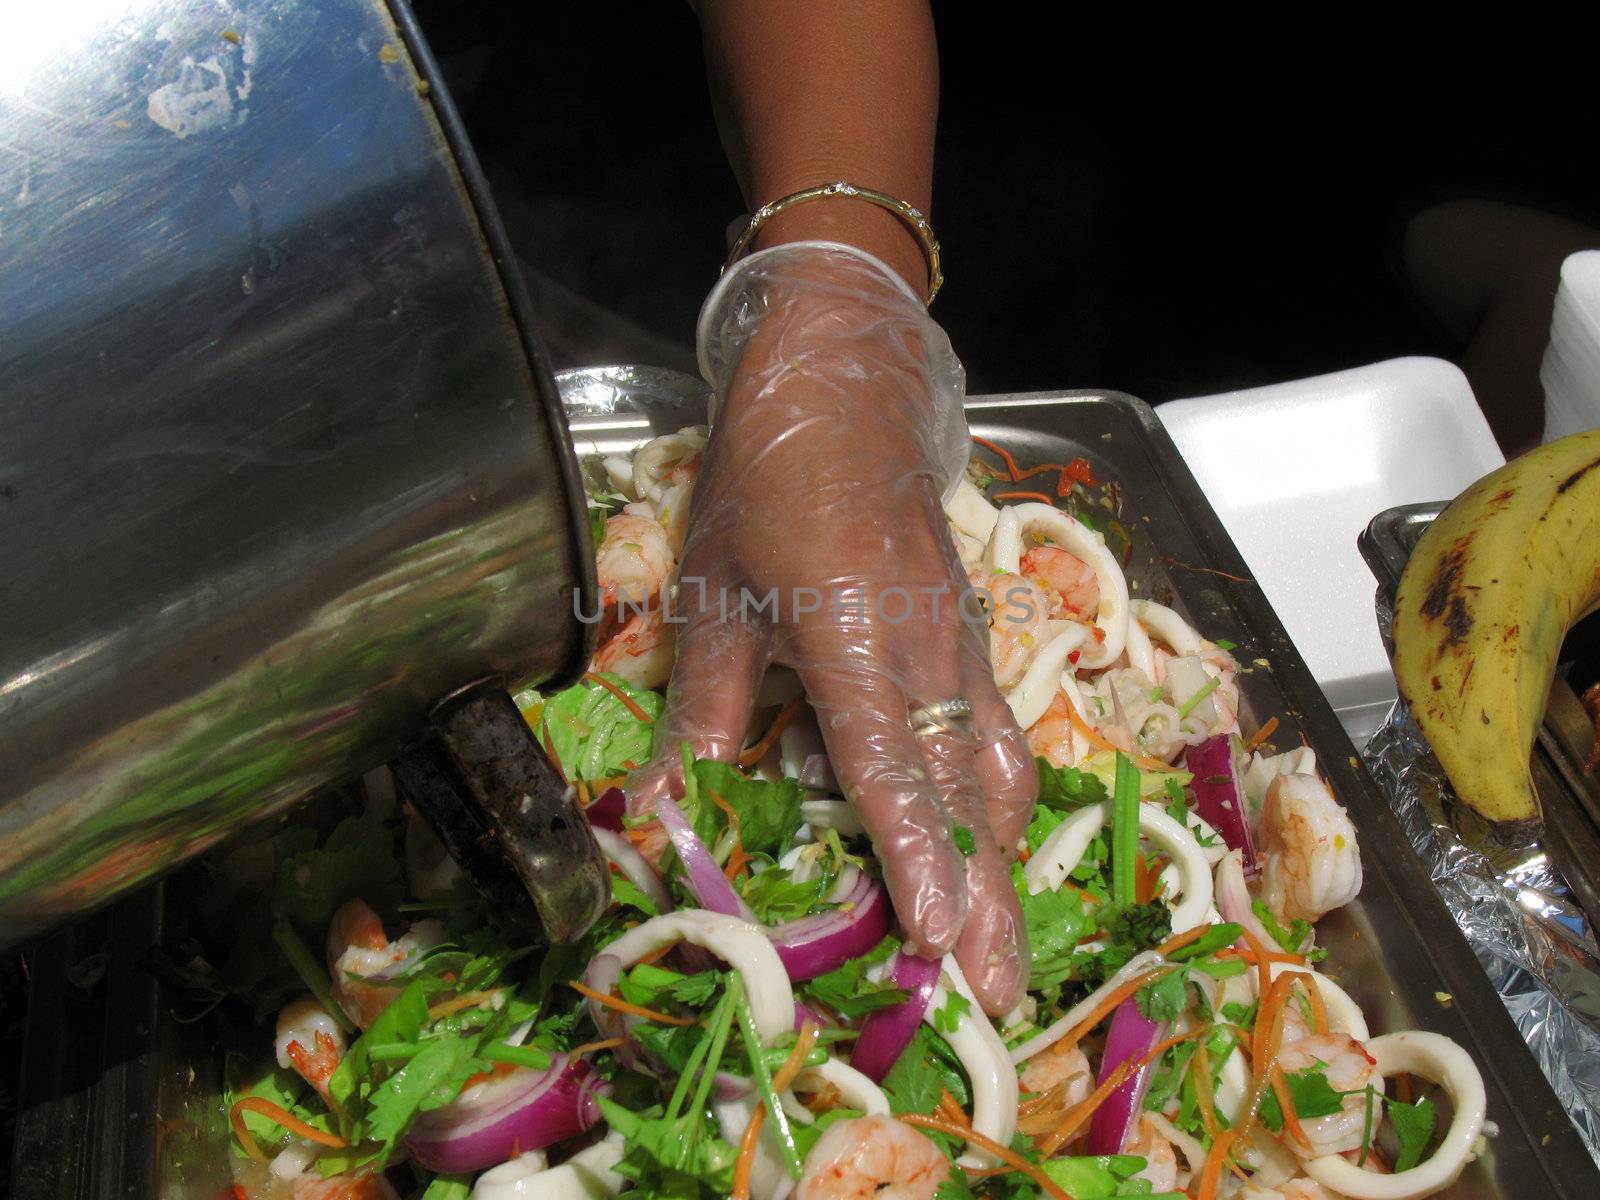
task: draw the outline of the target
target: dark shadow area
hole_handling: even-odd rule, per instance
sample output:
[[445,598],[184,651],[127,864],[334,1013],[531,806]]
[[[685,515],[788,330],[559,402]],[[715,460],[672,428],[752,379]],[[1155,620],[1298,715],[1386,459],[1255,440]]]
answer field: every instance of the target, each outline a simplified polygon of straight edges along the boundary
[[[949,282],[936,307],[980,392],[1107,385],[1157,401],[1285,380],[1405,354],[1459,355],[1461,343],[1411,297],[1402,277],[1398,247],[1406,219],[1438,199],[1484,195],[1597,222],[1600,180],[1587,164],[1585,106],[1563,102],[1566,76],[1550,62],[1503,50],[1491,57],[1375,34],[1343,45],[1324,34],[1274,50],[1218,30],[1196,38],[1154,30],[1138,15],[1078,38],[1031,24],[1035,9],[937,2],[944,84],[933,221],[945,248]],[[462,6],[432,0],[418,5],[499,195],[521,257],[556,284],[627,320],[647,361],[666,361],[690,343],[697,307],[721,260],[726,224],[744,208],[715,136],[693,16],[680,5]],[[585,348],[585,330],[555,323],[557,365],[571,365]]]

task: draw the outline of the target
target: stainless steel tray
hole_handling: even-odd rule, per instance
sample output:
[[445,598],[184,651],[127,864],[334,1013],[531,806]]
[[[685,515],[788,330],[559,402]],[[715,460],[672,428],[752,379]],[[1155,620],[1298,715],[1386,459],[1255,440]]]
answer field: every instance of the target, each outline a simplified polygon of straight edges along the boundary
[[[1007,446],[1020,460],[1037,462],[1086,457],[1103,480],[1131,548],[1129,580],[1139,594],[1168,598],[1208,635],[1232,639],[1248,672],[1241,680],[1247,726],[1278,715],[1280,746],[1307,741],[1361,833],[1366,883],[1359,901],[1319,925],[1319,937],[1331,952],[1326,966],[1366,1010],[1375,1029],[1428,1028],[1450,1036],[1469,1049],[1483,1074],[1498,1137],[1448,1194],[1456,1198],[1593,1197],[1600,1194],[1600,1176],[1343,730],[1154,413],[1140,401],[1118,393],[1070,392],[980,397],[968,404],[973,432]],[[670,378],[579,373],[562,379],[576,449],[581,453],[618,450],[703,416],[703,390]],[[161,1117],[136,1136],[150,1138],[162,1122],[185,1121],[189,1136],[166,1139],[172,1153],[123,1153],[119,1162],[148,1163],[155,1177],[148,1195],[204,1196],[196,1182],[215,1169],[227,1135],[218,1104],[215,1050],[176,1062],[170,1049],[160,1060]],[[61,1163],[85,1161],[82,1151],[62,1147],[63,1119],[97,1111],[76,1095],[52,1099],[33,1095],[19,1131],[19,1153],[59,1154]],[[146,1035],[155,1046],[178,1046],[164,1022]],[[74,1191],[73,1196],[123,1195],[107,1171],[105,1191]]]

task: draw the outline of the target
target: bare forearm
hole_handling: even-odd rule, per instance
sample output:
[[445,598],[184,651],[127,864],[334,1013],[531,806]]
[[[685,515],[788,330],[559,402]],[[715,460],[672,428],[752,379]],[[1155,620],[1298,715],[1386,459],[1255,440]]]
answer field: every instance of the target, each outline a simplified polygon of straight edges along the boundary
[[[926,212],[930,197],[938,76],[932,21],[925,0],[702,0],[701,15],[709,73],[725,145],[752,206],[819,184],[844,179],[898,196]],[[760,246],[813,238],[841,241],[871,252],[897,270],[920,295],[927,287],[926,265],[914,235],[892,214],[862,201],[828,200],[800,206],[778,216],[761,231]]]

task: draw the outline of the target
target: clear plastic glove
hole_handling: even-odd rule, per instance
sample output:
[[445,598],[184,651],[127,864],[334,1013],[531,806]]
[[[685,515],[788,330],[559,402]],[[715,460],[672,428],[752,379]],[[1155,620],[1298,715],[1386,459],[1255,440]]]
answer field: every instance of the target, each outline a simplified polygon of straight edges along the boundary
[[[697,485],[679,574],[677,663],[666,709],[657,723],[656,760],[635,782],[633,805],[644,812],[664,789],[682,789],[674,763],[683,740],[701,757],[732,761],[745,740],[757,691],[769,663],[794,668],[814,710],[836,774],[872,839],[897,913],[912,947],[930,957],[953,951],[986,1010],[997,1015],[1014,1006],[1027,979],[1026,933],[1008,869],[1038,790],[1032,756],[991,676],[981,609],[969,597],[941,505],[967,460],[961,369],[945,337],[907,286],[874,259],[838,244],[797,242],[749,258],[714,292],[700,318],[700,362],[720,401]],[[957,698],[973,706],[971,726],[915,735],[909,717],[920,706]]]

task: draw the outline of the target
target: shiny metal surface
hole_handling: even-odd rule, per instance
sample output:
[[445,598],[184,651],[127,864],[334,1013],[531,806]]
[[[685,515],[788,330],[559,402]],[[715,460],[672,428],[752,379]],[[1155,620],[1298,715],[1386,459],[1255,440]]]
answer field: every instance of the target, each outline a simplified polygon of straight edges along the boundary
[[111,896],[329,780],[386,760],[435,699],[472,680],[570,677],[588,657],[569,589],[593,587],[585,530],[548,374],[516,326],[517,285],[497,277],[470,158],[459,169],[446,135],[457,129],[403,12],[399,28],[380,0],[64,0],[0,6],[0,782],[0,945]]
[[519,920],[534,938],[567,945],[578,940],[604,912],[610,901],[609,872],[575,793],[547,756],[509,694],[495,681],[447,698],[434,708],[430,732],[390,763],[400,796],[424,816],[437,836],[502,919]]

